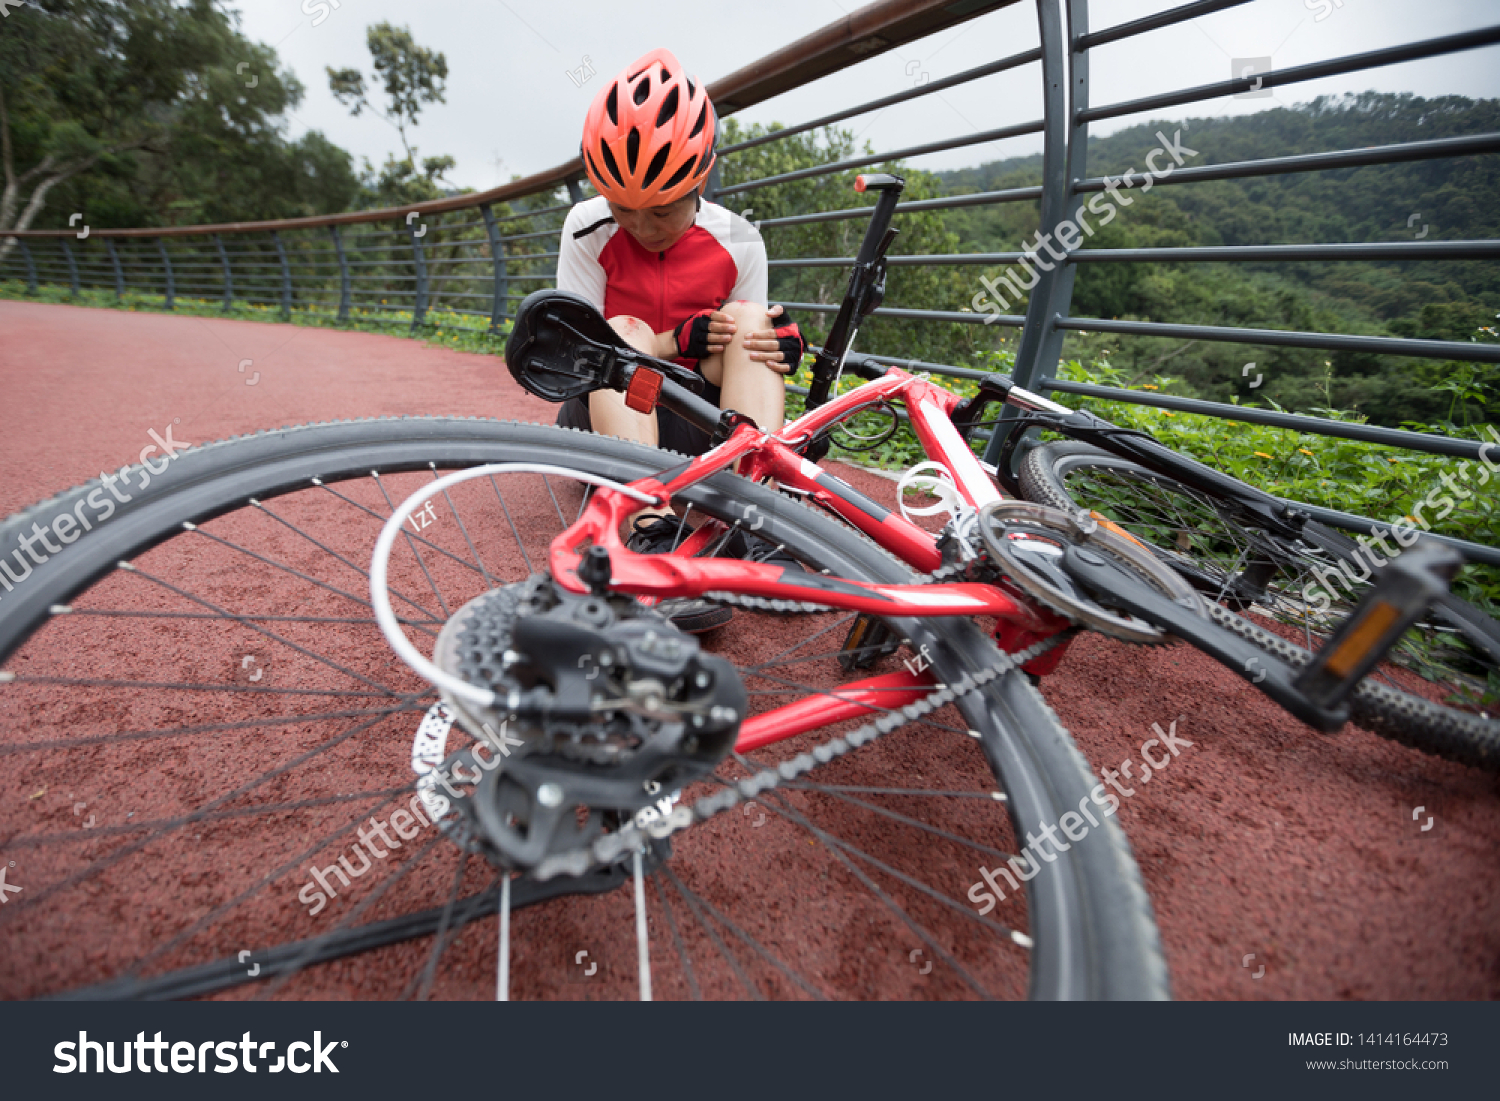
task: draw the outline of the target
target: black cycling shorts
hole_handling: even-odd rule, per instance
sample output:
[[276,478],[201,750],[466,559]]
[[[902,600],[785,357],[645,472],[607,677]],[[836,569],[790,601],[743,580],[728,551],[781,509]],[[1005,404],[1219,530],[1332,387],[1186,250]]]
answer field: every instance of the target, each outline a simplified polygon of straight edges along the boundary
[[[712,448],[711,436],[664,407],[658,407],[656,411],[659,431],[659,447],[690,456],[702,455]],[[558,426],[593,431],[587,397],[570,399],[562,403],[556,422]],[[705,382],[702,397],[716,406],[720,405],[721,389]]]

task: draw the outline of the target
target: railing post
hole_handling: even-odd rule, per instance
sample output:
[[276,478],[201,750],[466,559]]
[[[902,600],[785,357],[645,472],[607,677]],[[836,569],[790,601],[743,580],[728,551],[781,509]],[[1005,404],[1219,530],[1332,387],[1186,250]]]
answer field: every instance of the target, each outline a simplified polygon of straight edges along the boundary
[[124,281],[122,266],[112,238],[104,238],[106,250],[112,265],[114,275],[117,300],[123,299]]
[[28,294],[37,294],[37,289],[36,271],[33,257],[25,238],[17,238],[25,260],[27,273]]
[[706,201],[717,201],[717,195],[722,182],[720,170],[720,158],[716,156],[708,174],[703,197]]
[[490,203],[480,205],[480,211],[485,225],[492,257],[493,278],[492,315],[489,330],[493,334],[499,331],[502,322],[506,317],[505,309],[508,298],[508,283],[503,240],[499,234]]
[[292,288],[288,261],[283,242],[278,231],[272,230],[272,236],[280,264],[281,276],[281,310],[283,318],[289,320],[291,313]]
[[567,188],[571,201],[575,204],[582,202],[584,199],[580,181],[576,178],[571,178],[566,181]]
[[77,266],[73,252],[65,236],[58,239],[66,260],[69,272],[70,284],[70,292],[73,297],[77,297],[79,293],[79,278]]
[[[1021,385],[1038,392],[1043,391],[1046,380],[1055,376],[1066,333],[1057,326],[1057,320],[1068,317],[1078,265],[1070,260],[1062,265],[1051,288],[1051,299],[1039,329],[1028,382]],[[1089,32],[1088,0],[1068,0],[1068,70],[1071,82],[1070,109],[1073,120],[1089,107],[1089,53],[1073,46]],[[1083,195],[1076,190],[1077,183],[1087,176],[1087,122],[1075,122],[1069,126],[1064,187],[1054,228],[1070,221],[1075,227],[1079,225],[1078,215],[1083,205]]]
[[165,308],[169,310],[174,309],[175,284],[170,258],[165,248],[163,238],[159,237],[156,240],[159,254],[163,262],[165,275]]
[[233,289],[232,270],[229,258],[219,234],[214,234],[213,239],[221,265],[224,286],[222,310],[227,313],[232,309],[233,295]]
[[[410,328],[414,331],[424,324],[427,301],[427,276],[421,238],[409,221],[405,226],[412,246],[416,281],[412,323]],[[425,235],[425,222],[422,231]]]
[[339,227],[335,224],[328,226],[338,261],[340,276],[340,293],[337,320],[346,323],[349,319],[351,292],[349,269]]
[[[1067,160],[1067,141],[1070,121],[1067,115],[1068,69],[1068,41],[1060,0],[1037,0],[1044,106],[1043,187],[1038,234],[1050,234],[1065,217],[1071,199]],[[1071,295],[1074,265],[1065,263],[1032,273],[1037,281],[1031,286],[1027,313],[1016,356],[1012,377],[1018,385],[1031,390],[1041,362],[1041,349],[1045,338],[1052,330],[1052,314],[1060,293],[1065,303]],[[996,464],[1009,430],[1007,423],[1020,413],[1015,407],[1005,406],[985,450],[985,460]],[[1032,260],[1039,269],[1050,263],[1033,254]]]

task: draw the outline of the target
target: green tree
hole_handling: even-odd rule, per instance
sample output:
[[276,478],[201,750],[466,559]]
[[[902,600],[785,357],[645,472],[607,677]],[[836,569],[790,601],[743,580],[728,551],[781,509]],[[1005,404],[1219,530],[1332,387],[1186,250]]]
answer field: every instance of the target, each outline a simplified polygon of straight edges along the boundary
[[[998,343],[1001,335],[982,325],[871,318],[860,329],[858,348],[872,353],[953,363]],[[846,209],[873,204],[875,193],[854,192],[855,171],[849,170],[782,183],[724,197],[721,201],[753,222],[811,212]],[[723,160],[723,186],[833,163],[857,155],[852,131],[829,127],[821,131],[794,135],[737,152]],[[892,265],[884,303],[891,307],[950,311],[965,309],[979,287],[972,272],[948,266]],[[766,226],[763,231],[770,259],[853,257],[869,224],[863,217],[788,226]],[[769,291],[772,299],[838,305],[846,288],[849,271],[846,266],[772,268]],[[959,241],[936,212],[898,213],[892,223],[899,231],[889,255],[954,253]],[[877,167],[906,178],[905,201],[938,195],[939,181],[934,175],[894,162]],[[810,341],[822,340],[835,314],[803,312],[795,317]],[[754,125],[744,129],[733,118],[725,119],[725,145],[752,139],[782,127]]]
[[408,130],[416,128],[420,114],[426,104],[445,102],[445,82],[449,69],[444,55],[416,43],[409,29],[384,22],[367,27],[367,42],[377,77],[387,99],[384,110],[371,102],[364,75],[357,68],[326,69],[332,94],[357,117],[366,109],[395,127],[406,155],[404,161],[389,155],[378,174],[366,160],[362,180],[365,197],[372,205],[402,205],[442,196],[439,186],[456,162],[449,156],[423,158],[418,168],[417,151],[408,138]]
[[[303,90],[293,75],[279,69],[275,51],[240,34],[237,14],[223,10],[212,0],[40,0],[9,11],[0,41],[0,154],[4,160],[5,190],[0,202],[0,230],[65,224],[59,211],[85,211],[95,226],[182,224],[189,222],[279,217],[344,209],[357,187],[347,154],[315,132],[289,143],[282,133],[281,116],[300,101]],[[0,245],[1,259],[15,241]]]

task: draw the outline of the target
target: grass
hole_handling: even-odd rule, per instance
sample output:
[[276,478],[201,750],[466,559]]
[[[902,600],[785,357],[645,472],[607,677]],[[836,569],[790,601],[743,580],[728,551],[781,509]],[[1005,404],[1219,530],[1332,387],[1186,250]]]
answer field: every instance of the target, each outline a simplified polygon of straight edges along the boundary
[[187,316],[218,317],[354,331],[364,331],[420,340],[424,345],[485,354],[502,355],[511,327],[507,320],[498,333],[490,333],[486,319],[439,309],[427,310],[423,325],[413,332],[411,310],[351,307],[349,320],[340,322],[334,311],[318,306],[293,306],[289,316],[283,314],[279,305],[237,301],[226,311],[221,299],[175,296],[173,310],[166,311],[164,296],[129,292],[118,299],[113,291],[84,287],[76,297],[65,288],[54,284],[39,284],[36,294],[28,293],[24,282],[19,280],[0,280],[0,299],[26,300],[134,312],[169,312]]

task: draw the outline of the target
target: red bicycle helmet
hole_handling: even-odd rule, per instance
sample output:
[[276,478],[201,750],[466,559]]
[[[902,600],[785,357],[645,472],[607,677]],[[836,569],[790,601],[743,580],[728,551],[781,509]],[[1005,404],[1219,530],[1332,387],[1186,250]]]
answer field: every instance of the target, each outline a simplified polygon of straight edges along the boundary
[[705,180],[714,160],[717,117],[702,85],[686,74],[671,51],[657,48],[621,72],[597,94],[586,117],[581,148],[587,174],[599,193],[630,210],[670,204],[694,190]]

